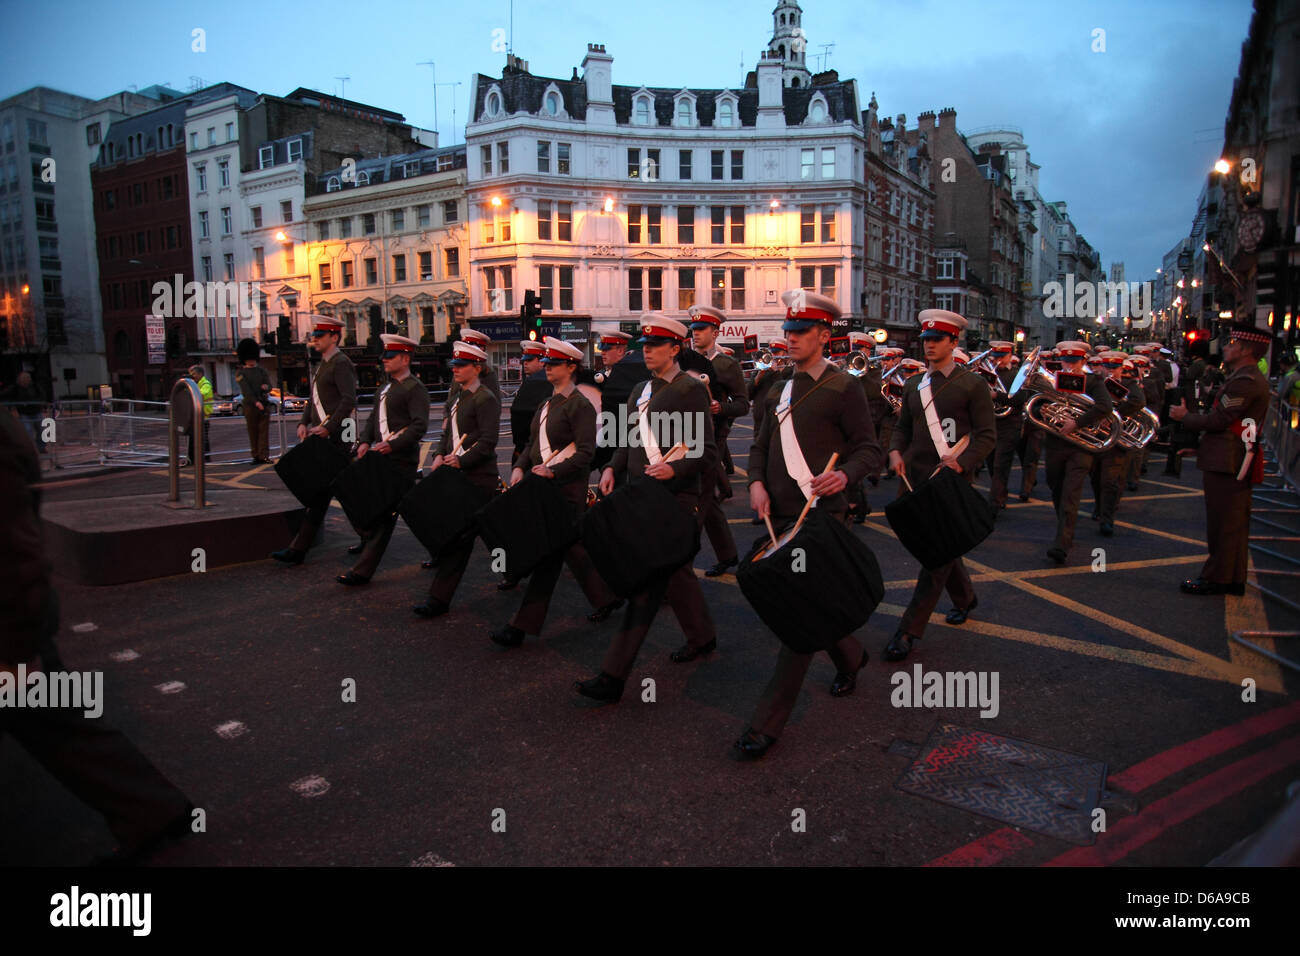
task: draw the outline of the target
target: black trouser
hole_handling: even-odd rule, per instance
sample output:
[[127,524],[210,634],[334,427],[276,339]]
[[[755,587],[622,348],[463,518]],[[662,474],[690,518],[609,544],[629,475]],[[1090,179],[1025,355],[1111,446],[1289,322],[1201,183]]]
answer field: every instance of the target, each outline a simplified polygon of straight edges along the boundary
[[687,562],[670,575],[657,577],[648,587],[629,599],[622,623],[603,660],[602,670],[610,676],[626,680],[657,613],[662,603],[666,601],[673,609],[689,644],[694,647],[703,647],[716,637],[716,629],[691,563]]
[[966,610],[975,599],[973,583],[960,557],[935,569],[921,568],[911,600],[900,620],[899,630],[915,638],[922,636],[941,595],[946,590],[956,608]]
[[1138,452],[1118,445],[1104,453],[1094,456],[1091,472],[1092,486],[1095,501],[1094,507],[1102,523],[1113,524],[1130,465],[1130,459],[1137,456]]
[[1237,480],[1235,474],[1205,471],[1202,475],[1206,515],[1206,533],[1209,556],[1201,571],[1201,577],[1211,582],[1221,584],[1240,584],[1246,581],[1248,570],[1248,544],[1252,501],[1251,482]]
[[1040,429],[1031,425],[1026,421],[1020,438],[1016,445],[1016,451],[1022,466],[1021,497],[1027,497],[1031,495],[1036,484],[1038,464],[1042,451],[1044,432]]
[[700,509],[704,530],[719,562],[732,561],[737,558],[737,548],[731,530],[721,506],[720,495],[721,485],[727,480],[720,464],[704,474],[701,479]]
[[250,443],[250,456],[256,460],[264,460],[269,459],[269,426],[270,416],[267,411],[258,411],[256,406],[250,407],[245,406],[244,415]]
[[1068,552],[1072,546],[1078,510],[1081,500],[1084,482],[1092,467],[1092,454],[1053,436],[1048,436],[1046,443],[1045,466],[1046,479],[1051,490],[1057,518],[1057,527],[1053,546]]
[[[361,539],[362,551],[352,570],[355,574],[368,578],[373,576],[384,554],[394,532],[397,520],[396,514],[389,514],[375,527],[367,529],[357,529]],[[405,481],[406,491],[414,486],[417,461],[413,459],[409,461],[393,461]],[[371,450],[368,454],[381,454]]]
[[1022,429],[1022,415],[1010,414],[1002,418],[996,419],[996,442],[994,450],[990,456],[990,502],[997,507],[1005,507],[1008,490],[1008,483]]
[[540,634],[548,612],[550,603],[563,566],[567,565],[594,609],[598,609],[615,602],[617,598],[600,577],[580,540],[564,551],[557,552],[535,567],[530,576],[519,608],[510,621],[510,625],[528,634]]

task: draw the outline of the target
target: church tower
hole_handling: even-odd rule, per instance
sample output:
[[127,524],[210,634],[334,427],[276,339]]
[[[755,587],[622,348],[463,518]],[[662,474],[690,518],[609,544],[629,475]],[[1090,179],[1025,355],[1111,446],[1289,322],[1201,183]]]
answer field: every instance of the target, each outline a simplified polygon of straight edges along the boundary
[[782,85],[791,88],[801,88],[811,86],[811,75],[806,65],[807,41],[801,24],[802,12],[797,0],[778,0],[778,4],[773,12],[773,36],[768,49],[769,58],[777,58],[782,64]]

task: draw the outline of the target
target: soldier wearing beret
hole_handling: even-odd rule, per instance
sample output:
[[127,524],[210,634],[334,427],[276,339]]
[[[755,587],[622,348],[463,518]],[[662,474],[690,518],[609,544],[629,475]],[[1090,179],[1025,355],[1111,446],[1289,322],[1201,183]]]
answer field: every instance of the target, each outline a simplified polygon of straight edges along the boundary
[[1248,323],[1236,322],[1231,325],[1231,336],[1223,351],[1224,365],[1230,371],[1210,411],[1200,414],[1189,412],[1184,401],[1170,408],[1170,416],[1187,430],[1203,433],[1196,456],[1204,488],[1209,556],[1198,578],[1181,583],[1182,592],[1195,595],[1244,594],[1248,565],[1248,545],[1253,485],[1263,480],[1263,454],[1259,441],[1268,407],[1269,385],[1256,364],[1269,351],[1270,334]]

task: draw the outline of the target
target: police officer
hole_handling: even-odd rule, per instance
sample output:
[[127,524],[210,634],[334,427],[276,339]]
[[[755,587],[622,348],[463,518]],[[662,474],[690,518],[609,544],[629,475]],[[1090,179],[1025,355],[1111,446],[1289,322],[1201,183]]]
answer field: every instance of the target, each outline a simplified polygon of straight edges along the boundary
[[[496,447],[499,431],[500,405],[496,394],[478,380],[487,364],[486,351],[463,340],[453,344],[452,369],[456,387],[449,396],[444,407],[443,429],[437,454],[430,466],[431,471],[441,467],[457,468],[477,487],[495,493],[500,482],[496,459]],[[426,602],[413,606],[413,612],[422,618],[435,618],[450,611],[450,602],[472,555],[475,538],[467,537],[458,546],[445,552],[435,563],[435,573]]]
[[[588,477],[596,439],[596,410],[576,385],[583,352],[571,343],[549,336],[544,339],[542,363],[553,394],[538,408],[530,425],[529,440],[513,466],[510,485],[518,484],[529,473],[555,482],[576,517],[585,509]],[[566,563],[590,600],[605,617],[621,603],[600,578],[580,540],[564,551],[547,558],[532,571],[520,608],[508,624],[490,636],[494,642],[507,648],[521,645],[526,634],[540,634],[562,566]]]
[[[356,455],[359,460],[369,453],[385,455],[397,468],[407,485],[414,485],[420,452],[420,442],[428,427],[430,401],[427,390],[419,378],[410,372],[417,343],[406,336],[382,334],[382,362],[389,381],[381,391],[362,432]],[[339,583],[350,586],[366,585],[373,575],[391,538],[397,519],[395,514],[389,514],[377,528],[361,529],[363,537],[361,556],[352,569],[336,578]]]
[[[637,428],[643,415],[648,423],[665,414],[682,421],[689,416],[702,425],[701,453],[666,462],[659,447],[638,442],[632,447],[621,441],[611,462],[602,472],[599,488],[604,495],[613,492],[616,481],[642,475],[667,483],[679,506],[698,520],[698,505],[702,476],[717,466],[717,452],[712,430],[711,397],[706,386],[683,371],[678,361],[688,334],[684,324],[656,312],[642,315],[642,344],[646,367],[652,378],[634,388],[629,406],[635,409],[628,423]],[[670,656],[674,662],[685,663],[712,652],[717,646],[715,627],[689,560],[667,577],[662,576],[629,600],[620,630],[609,647],[597,677],[574,683],[578,694],[610,704],[619,700],[636,658],[660,605],[666,600],[673,607],[688,642]]]
[[[878,469],[882,452],[876,440],[865,396],[855,379],[822,357],[834,323],[842,313],[834,301],[820,294],[790,291],[782,295],[788,312],[783,325],[795,371],[782,387],[775,409],[769,406],[750,452],[749,486],[751,507],[762,517],[770,516],[775,526],[792,525],[810,497],[817,494],[817,506],[839,520],[847,520],[847,490]],[[743,759],[762,758],[779,736],[792,711],[814,654],[795,652],[782,643],[776,666],[749,726],[733,746]],[[855,690],[857,673],[867,663],[868,655],[854,636],[845,634],[827,652],[838,669],[829,693],[835,697],[847,696]],[[820,471],[836,452],[839,456],[835,469],[824,474]],[[803,465],[792,473],[790,461]]]
[[[719,449],[725,447],[734,419],[749,413],[747,390],[740,365],[717,346],[720,325],[727,319],[724,312],[711,306],[695,305],[690,308],[690,327],[695,351],[712,362],[715,378],[710,383],[712,398],[710,408],[713,416],[714,438]],[[720,459],[716,469],[702,477],[700,506],[704,528],[718,561],[704,573],[709,577],[720,576],[737,564],[737,547],[721,506],[723,493],[730,497],[726,474]]]
[[1063,436],[1088,427],[1111,414],[1114,403],[1100,376],[1084,373],[1084,363],[1089,351],[1087,343],[1079,341],[1059,342],[1055,351],[1063,366],[1057,376],[1057,391],[1066,391],[1071,382],[1082,378],[1082,392],[1092,399],[1093,405],[1077,419],[1071,419],[1062,426],[1060,435],[1053,431],[1048,433],[1045,440],[1045,475],[1053,497],[1057,520],[1055,538],[1046,555],[1057,564],[1064,564],[1072,545],[1084,480],[1091,470],[1093,454],[1066,440]]
[[1211,409],[1205,414],[1190,413],[1184,401],[1170,409],[1170,417],[1189,431],[1204,432],[1197,453],[1197,464],[1203,475],[1209,556],[1197,578],[1181,583],[1182,592],[1195,595],[1244,594],[1248,563],[1248,545],[1253,485],[1263,480],[1263,451],[1260,442],[1269,400],[1268,382],[1258,368],[1258,360],[1267,353],[1271,340],[1269,333],[1249,323],[1234,322],[1222,356],[1229,373]]
[[[343,320],[320,315],[312,315],[311,347],[322,357],[313,381],[311,398],[306,406],[297,429],[297,441],[303,441],[310,435],[325,437],[342,447],[345,422],[352,422],[356,404],[356,376],[353,362],[338,348],[344,328]],[[301,564],[324,520],[329,504],[329,498],[306,510],[298,531],[288,547],[272,554],[275,560],[291,564]]]
[[[963,316],[944,310],[931,309],[920,312],[921,339],[930,370],[907,379],[902,406],[891,440],[890,465],[895,473],[919,484],[941,467],[948,467],[972,481],[973,469],[987,457],[997,440],[991,391],[983,378],[968,368],[958,366],[953,359],[956,342],[969,325]],[[955,604],[945,618],[949,624],[963,624],[977,603],[973,585],[960,557],[934,570],[922,568],[910,602],[884,652],[886,662],[906,659],[914,642],[920,639],[942,592],[946,589]],[[957,443],[949,444],[949,432]],[[949,421],[953,427],[944,432]]]

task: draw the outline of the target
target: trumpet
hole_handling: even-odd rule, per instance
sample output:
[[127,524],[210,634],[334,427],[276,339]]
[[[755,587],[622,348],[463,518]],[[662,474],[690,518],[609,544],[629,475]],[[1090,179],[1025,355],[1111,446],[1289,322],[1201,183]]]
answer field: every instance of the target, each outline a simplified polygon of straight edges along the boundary
[[1025,415],[1030,424],[1055,435],[1059,438],[1093,454],[1101,453],[1110,449],[1118,439],[1123,429],[1121,417],[1114,411],[1107,417],[1084,428],[1078,428],[1066,434],[1062,430],[1067,421],[1076,422],[1090,411],[1095,404],[1091,398],[1084,394],[1060,391],[1057,386],[1058,376],[1041,368],[1039,348],[1035,348],[1023,364],[1008,394],[1014,397],[1023,387],[1038,392],[1025,404]]
[[892,411],[896,416],[901,410],[904,385],[908,377],[906,368],[900,363],[881,377],[881,392],[891,407]]
[[758,371],[784,367],[788,360],[788,356],[784,355],[778,355],[767,349],[763,349],[758,352],[755,358],[754,368]]
[[865,373],[872,364],[882,360],[877,357],[869,357],[860,351],[855,351],[848,356],[845,365],[845,370],[850,374],[858,378]]

